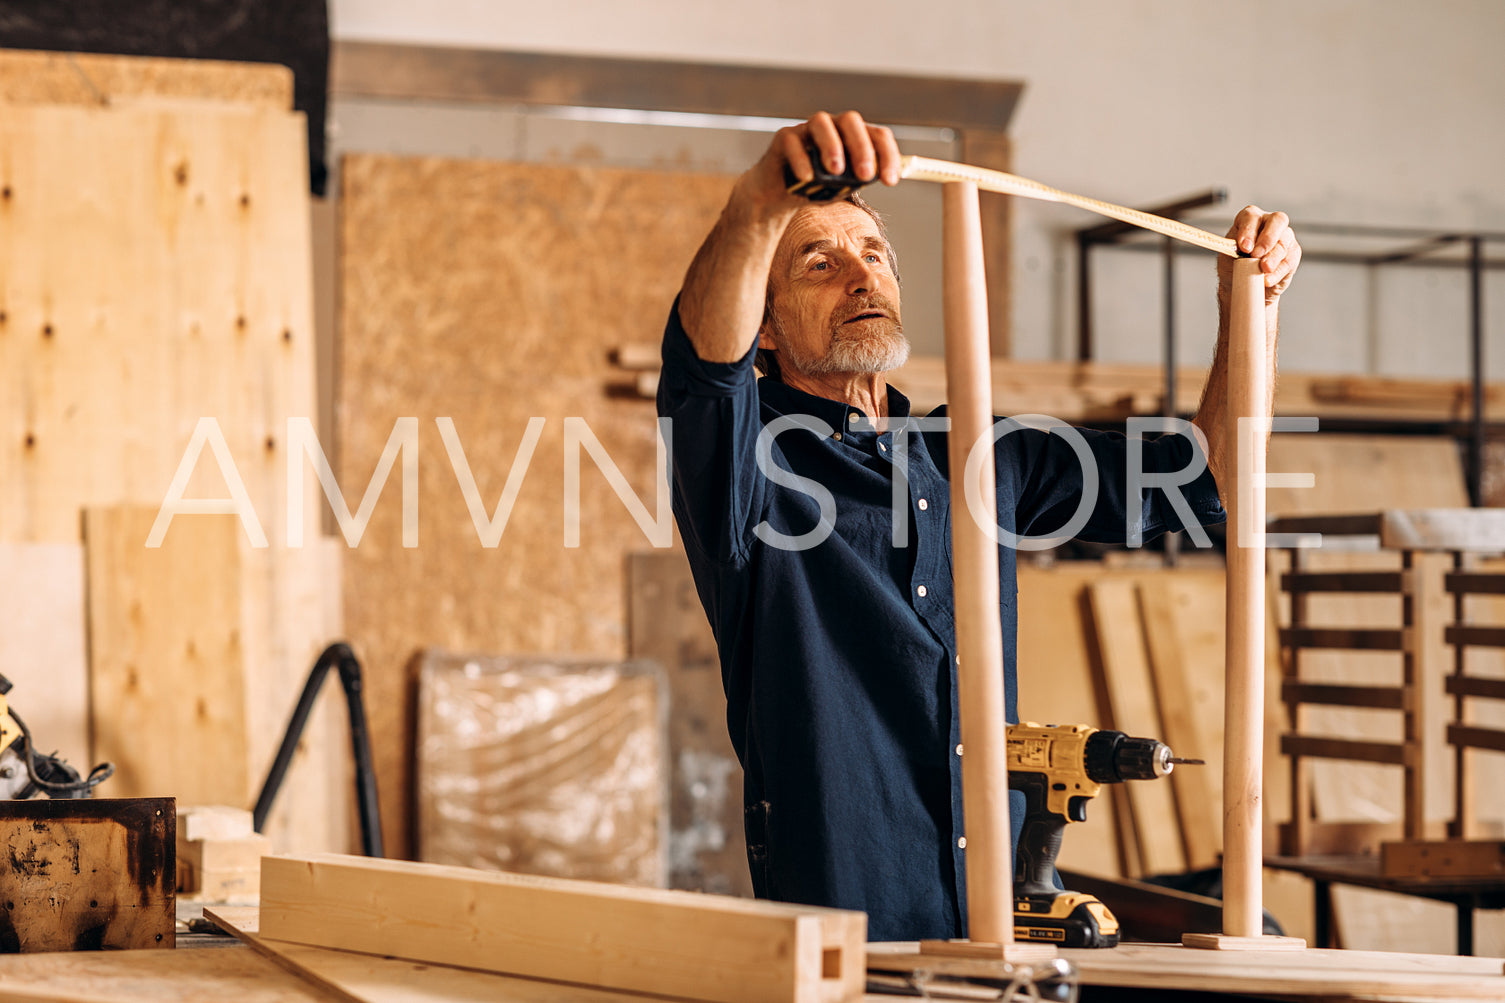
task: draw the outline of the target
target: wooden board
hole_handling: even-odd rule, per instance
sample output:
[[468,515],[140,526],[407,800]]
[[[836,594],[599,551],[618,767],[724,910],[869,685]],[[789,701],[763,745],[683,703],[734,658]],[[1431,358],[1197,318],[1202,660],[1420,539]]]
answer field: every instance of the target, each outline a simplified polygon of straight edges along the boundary
[[668,768],[663,730],[669,714],[662,666],[655,662],[484,656],[429,649],[420,656],[416,803],[419,859],[433,863],[651,887],[667,885]]
[[205,916],[278,965],[351,1003],[476,1003],[501,999],[513,1003],[622,1003],[645,1000],[645,996],[561,983],[517,978],[511,976],[311,946],[260,937],[257,908],[206,907]]
[[113,761],[117,770],[105,789],[114,796],[173,796],[190,803],[238,802],[244,798],[247,777],[244,656],[241,645],[240,525],[230,515],[179,520],[158,549],[145,546],[156,512],[140,505],[85,509],[91,702],[103,712],[95,715],[91,759]]
[[840,1001],[861,992],[867,917],[860,913],[662,890],[644,889],[365,858],[316,855],[264,860],[259,933],[267,938],[539,978],[569,979],[595,986],[726,1001]]
[[[1088,586],[1093,631],[1112,713],[1103,725],[1137,736],[1156,737],[1165,740],[1139,607],[1137,579],[1124,577],[1097,581]],[[1139,873],[1150,875],[1179,873],[1187,869],[1184,845],[1169,830],[1177,816],[1173,790],[1169,782],[1126,783],[1124,792],[1137,839]]]
[[[0,542],[78,544],[83,507],[120,504],[161,505],[200,418],[214,417],[268,540],[279,545],[241,554],[244,693],[227,698],[244,707],[243,743],[232,802],[248,805],[312,659],[338,628],[338,568],[321,560],[319,546],[285,549],[286,419],[316,413],[304,118],[271,105],[175,99],[114,106],[12,104],[0,118],[1,272],[7,277],[0,309],[0,470]],[[340,778],[329,756],[329,730],[320,713],[299,759],[318,761],[317,768],[295,768],[268,827],[281,846],[344,848],[344,818],[328,819],[334,799],[323,781]],[[222,67],[148,60],[151,92],[215,97]],[[207,450],[188,484],[187,498],[225,498],[227,483]],[[245,95],[287,71],[260,66],[244,71]],[[122,60],[121,78],[144,88],[137,61]],[[317,534],[318,509],[308,503],[303,511],[310,543]],[[14,82],[26,77],[32,65],[24,54],[9,64]],[[199,518],[185,515],[174,521],[167,540]]]
[[[343,166],[341,306],[337,401],[341,455],[336,468],[347,495],[361,492],[398,417],[418,416],[421,433],[420,545],[403,549],[396,486],[377,506],[361,546],[346,553],[347,621],[354,648],[369,662],[368,693],[374,733],[390,736],[375,749],[386,839],[392,853],[406,852],[413,727],[409,662],[418,649],[431,646],[502,653],[538,651],[622,658],[626,650],[625,554],[648,546],[645,535],[589,457],[581,458],[580,546],[564,547],[564,419],[582,417],[649,512],[656,512],[656,416],[651,402],[612,394],[611,348],[624,341],[657,340],[686,267],[725,199],[731,179],[712,176],[382,156],[350,156]],[[493,512],[531,417],[546,421],[500,545],[483,548],[434,420],[452,418],[485,509]]]
[[5,908],[0,911],[0,954],[80,950],[168,948],[175,946],[174,813],[171,798],[114,799],[95,798],[76,800],[0,800],[0,888],[4,889]]
[[293,75],[291,68],[273,63],[245,63],[198,59],[177,59],[0,49],[0,103],[111,105],[143,98],[174,98],[248,103],[284,110],[292,109]]
[[85,653],[83,548],[76,543],[0,543],[0,610],[5,610],[5,627],[0,632],[0,672],[15,686],[8,699],[30,728],[39,752],[59,754],[83,773],[88,773],[88,693],[87,666]]
[[[1289,994],[1327,999],[1357,997],[1384,999],[1499,999],[1505,988],[1501,959],[1330,950],[1225,952],[1187,949],[1178,945],[1128,944],[1105,950],[1063,949],[1060,955],[1078,968],[1082,985],[1221,993]],[[912,965],[914,944],[871,944],[869,966],[895,971]],[[976,961],[946,961],[930,958],[923,963],[933,973],[983,977],[1001,974],[999,963]]]
[[749,897],[753,895],[743,827],[743,774],[727,732],[725,700],[715,639],[701,605],[683,552],[638,552],[628,556],[629,655],[655,659],[667,668],[671,712],[668,723],[670,777],[670,887]]
[[343,999],[285,970],[263,957],[238,945],[191,950],[135,950],[34,955],[0,955],[0,990],[6,1000],[28,1003],[203,1003],[207,1001],[234,1001],[238,1003],[325,1003]]

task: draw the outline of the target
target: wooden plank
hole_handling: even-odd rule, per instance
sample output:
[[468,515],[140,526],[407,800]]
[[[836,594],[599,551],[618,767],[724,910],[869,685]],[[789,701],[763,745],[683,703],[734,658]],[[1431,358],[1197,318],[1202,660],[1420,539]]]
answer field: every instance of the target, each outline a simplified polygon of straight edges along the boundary
[[1491,840],[1413,840],[1383,843],[1381,847],[1381,873],[1386,876],[1442,877],[1498,877],[1505,874],[1505,841]]
[[[1207,607],[1221,607],[1223,597],[1203,588],[1200,594],[1164,577],[1141,582],[1139,589],[1140,608],[1149,649],[1164,740],[1180,756],[1220,763],[1222,754],[1221,618]],[[1188,868],[1216,867],[1221,846],[1220,786],[1214,769],[1179,769],[1169,778],[1174,792]]]
[[1403,572],[1340,572],[1288,572],[1280,576],[1281,588],[1288,592],[1353,592],[1398,593],[1405,587],[1406,577]]
[[0,103],[110,105],[141,98],[176,98],[244,103],[291,111],[293,100],[293,71],[276,63],[248,63],[201,59],[175,59],[104,54],[52,52],[0,49]]
[[597,107],[805,119],[816,109],[841,110],[858,107],[871,122],[1006,131],[1024,85],[1015,81],[831,71],[569,55],[340,40],[333,45],[330,88],[336,95],[446,101],[483,101],[511,104]]
[[1505,751],[1505,729],[1487,728],[1454,724],[1447,727],[1446,735],[1449,743],[1458,746]]
[[113,761],[117,769],[107,789],[117,796],[171,795],[193,803],[238,802],[246,797],[245,663],[241,646],[240,524],[231,516],[201,516],[177,519],[159,549],[145,546],[157,513],[147,506],[88,507],[84,515],[88,586],[91,704],[109,711],[95,716],[92,759]]
[[288,972],[253,951],[238,949],[173,950],[135,950],[14,955],[0,955],[0,983],[6,1000],[44,1003],[202,1003],[213,1000],[240,1003],[328,1003],[339,998]]
[[1505,627],[1467,626],[1449,626],[1444,629],[1444,641],[1449,644],[1486,647],[1505,647]]
[[1446,693],[1461,696],[1474,696],[1501,700],[1505,700],[1505,679],[1483,678],[1453,675],[1445,678],[1444,687]]
[[667,766],[663,729],[669,713],[662,668],[658,663],[467,654],[428,649],[418,659],[417,850],[427,862],[663,888],[667,870]]
[[1282,738],[1281,746],[1283,754],[1397,765],[1403,765],[1406,759],[1406,746],[1399,744],[1328,738],[1305,735],[1287,735]]
[[1436,550],[1497,553],[1505,550],[1505,510],[1461,508],[1445,509],[1388,509],[1382,513],[1381,545],[1387,549]]
[[86,775],[93,764],[88,762],[88,684],[84,621],[84,559],[82,546],[76,543],[0,543],[0,608],[6,611],[6,628],[0,632],[0,672],[15,686],[8,699],[29,726],[39,752],[56,752]]
[[[1139,613],[1136,581],[1132,578],[1112,578],[1091,583],[1088,587],[1091,620],[1112,715],[1102,725],[1138,736],[1158,737],[1163,735],[1144,632]],[[1138,873],[1126,872],[1126,876],[1178,873],[1187,869],[1181,839],[1171,838],[1165,830],[1168,820],[1176,818],[1174,795],[1169,783],[1126,783],[1122,800],[1130,806],[1129,818],[1134,828]]]
[[260,933],[271,939],[542,978],[567,979],[602,987],[724,1001],[843,1001],[862,989],[866,919],[862,913],[787,905],[686,892],[645,889],[335,855],[268,858],[263,864]]
[[[1012,263],[1010,252],[1010,215],[1011,199],[998,193],[984,192],[979,194],[979,208],[984,250],[984,269],[987,299],[990,354],[995,357],[1008,357],[1011,353],[1011,313],[1010,282]],[[1012,170],[1012,142],[1001,126],[987,129],[962,129],[960,136],[960,160],[969,165],[1008,172]]]
[[174,812],[171,798],[0,800],[0,887],[4,887],[5,908],[0,911],[0,953],[174,947],[175,932]]
[[1404,708],[1404,691],[1402,687],[1368,686],[1349,684],[1322,684],[1287,681],[1281,686],[1281,698],[1288,703],[1298,703],[1400,710]]
[[[581,455],[579,546],[564,545],[565,419],[582,419],[652,516],[662,480],[656,465],[657,420],[651,402],[602,393],[615,374],[608,351],[624,341],[659,337],[687,263],[724,203],[732,179],[716,176],[421,158],[350,156],[344,161],[338,403],[341,483],[352,496],[366,484],[398,417],[421,416],[420,488],[421,546],[403,548],[397,486],[376,506],[362,544],[345,552],[347,632],[368,670],[367,695],[373,733],[389,737],[374,749],[388,851],[409,853],[413,733],[411,660],[418,650],[440,642],[455,650],[545,652],[622,659],[626,648],[626,554],[650,546],[647,536],[588,455]],[[494,512],[531,418],[545,419],[517,504],[495,549],[483,547],[433,416],[451,417],[485,510]]]
[[1505,594],[1505,575],[1498,572],[1478,571],[1480,572],[1448,572],[1444,578],[1444,588],[1451,594],[1485,594],[1498,595]]
[[1375,651],[1402,651],[1405,646],[1405,632],[1401,629],[1379,628],[1324,628],[1303,627],[1299,628],[1285,628],[1280,631],[1280,643],[1287,647]]
[[670,769],[670,860],[669,887],[718,894],[753,895],[743,825],[743,775],[727,731],[725,700],[716,645],[683,551],[638,552],[628,555],[628,653],[633,658],[652,658],[667,668],[669,689],[668,750]]
[[285,942],[259,936],[258,908],[206,907],[205,916],[271,962],[350,1003],[477,1003],[484,1000],[505,1000],[512,1003],[642,1003],[644,996],[552,982],[543,982],[497,974]]

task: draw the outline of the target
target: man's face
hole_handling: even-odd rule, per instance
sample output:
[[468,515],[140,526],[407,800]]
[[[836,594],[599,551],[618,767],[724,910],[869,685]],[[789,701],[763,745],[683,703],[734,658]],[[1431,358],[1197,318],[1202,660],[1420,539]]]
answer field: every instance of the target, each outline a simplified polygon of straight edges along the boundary
[[907,360],[909,347],[901,327],[899,283],[890,266],[889,247],[872,216],[852,203],[842,201],[802,209],[786,229],[771,270],[771,321],[760,334],[760,347],[778,350],[780,365],[808,375],[880,373],[899,367]]

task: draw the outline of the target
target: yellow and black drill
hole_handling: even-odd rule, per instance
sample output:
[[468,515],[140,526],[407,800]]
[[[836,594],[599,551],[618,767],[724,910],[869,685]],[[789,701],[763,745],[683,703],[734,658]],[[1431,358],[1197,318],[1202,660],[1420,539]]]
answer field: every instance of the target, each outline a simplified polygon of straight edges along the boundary
[[1024,792],[1027,807],[1024,825],[1015,856],[1015,936],[1017,940],[1048,941],[1067,947],[1114,947],[1119,941],[1118,919],[1093,895],[1057,889],[1054,879],[1054,867],[1067,823],[1086,821],[1086,802],[1098,794],[1102,784],[1133,780],[1152,780],[1169,774],[1177,763],[1195,764],[1201,760],[1177,759],[1163,742],[1083,725],[1045,725],[1025,721],[1007,728],[1007,754],[1010,788]]

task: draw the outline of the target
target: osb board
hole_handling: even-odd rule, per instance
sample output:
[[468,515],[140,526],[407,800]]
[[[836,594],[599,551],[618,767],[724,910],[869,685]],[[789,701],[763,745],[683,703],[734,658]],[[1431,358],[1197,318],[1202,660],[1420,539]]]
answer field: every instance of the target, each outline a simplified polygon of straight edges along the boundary
[[158,549],[145,546],[156,512],[147,506],[87,508],[83,516],[87,565],[91,703],[96,709],[91,759],[114,762],[115,772],[106,790],[116,797],[172,796],[188,804],[238,803],[244,798],[247,781],[244,659],[241,642],[240,524],[231,516],[200,517],[178,521]]
[[[242,553],[246,738],[235,803],[248,804],[313,656],[338,630],[338,578],[315,554],[285,549],[285,421],[315,413],[308,205],[303,117],[266,107],[201,101],[153,107],[10,106],[0,116],[0,271],[7,278],[0,299],[0,470],[0,541],[78,544],[83,507],[127,503],[159,507],[201,417],[214,417],[272,548]],[[294,773],[274,815],[280,848],[345,848],[343,836],[325,836],[328,796],[300,799],[304,780]],[[199,94],[200,63],[159,61],[162,71],[151,78],[156,90]],[[186,497],[227,498],[226,482],[210,450],[200,456]],[[316,758],[329,750],[322,714],[306,743]],[[315,537],[319,510],[309,503],[304,512],[306,535]],[[175,519],[167,538],[201,517]],[[168,68],[188,73],[177,84]]]
[[292,108],[293,76],[292,69],[278,64],[159,58],[85,53],[69,53],[0,49],[0,104],[70,104],[105,105],[140,97],[182,98],[255,104],[286,111]]
[[0,953],[173,948],[175,941],[174,879],[175,815],[171,798],[0,800],[0,887],[4,887],[5,907],[0,913]]
[[[564,419],[582,417],[650,513],[656,511],[656,416],[651,402],[606,393],[615,376],[608,355],[616,343],[658,338],[684,271],[724,201],[730,181],[721,177],[426,158],[350,156],[343,166],[341,316],[337,397],[340,482],[352,497],[367,483],[397,418],[417,415],[421,430],[420,543],[401,548],[399,495],[394,485],[376,508],[362,544],[346,553],[346,622],[356,650],[368,660],[373,733],[388,736],[375,750],[386,838],[395,854],[407,849],[413,732],[410,661],[419,648],[584,654],[621,658],[626,648],[625,555],[646,545],[645,536],[588,455],[581,455],[580,547],[564,547]],[[531,417],[544,418],[541,437],[499,546],[483,548],[434,422],[451,417],[488,515],[496,506]]]
[[0,609],[5,613],[5,629],[0,631],[0,671],[14,686],[7,700],[30,728],[39,752],[57,753],[84,773],[94,764],[84,762],[88,754],[88,697],[85,649],[83,548],[77,543],[16,544],[0,542]]
[[419,859],[432,863],[648,887],[668,886],[668,769],[665,727],[669,712],[663,666],[656,662],[494,656],[427,650],[420,659],[416,795]]
[[677,550],[636,552],[628,556],[629,653],[633,658],[654,658],[667,669],[671,711],[668,727],[670,773],[670,887],[752,897],[743,826],[743,773],[728,735],[725,698],[715,640],[697,594],[684,552]]

